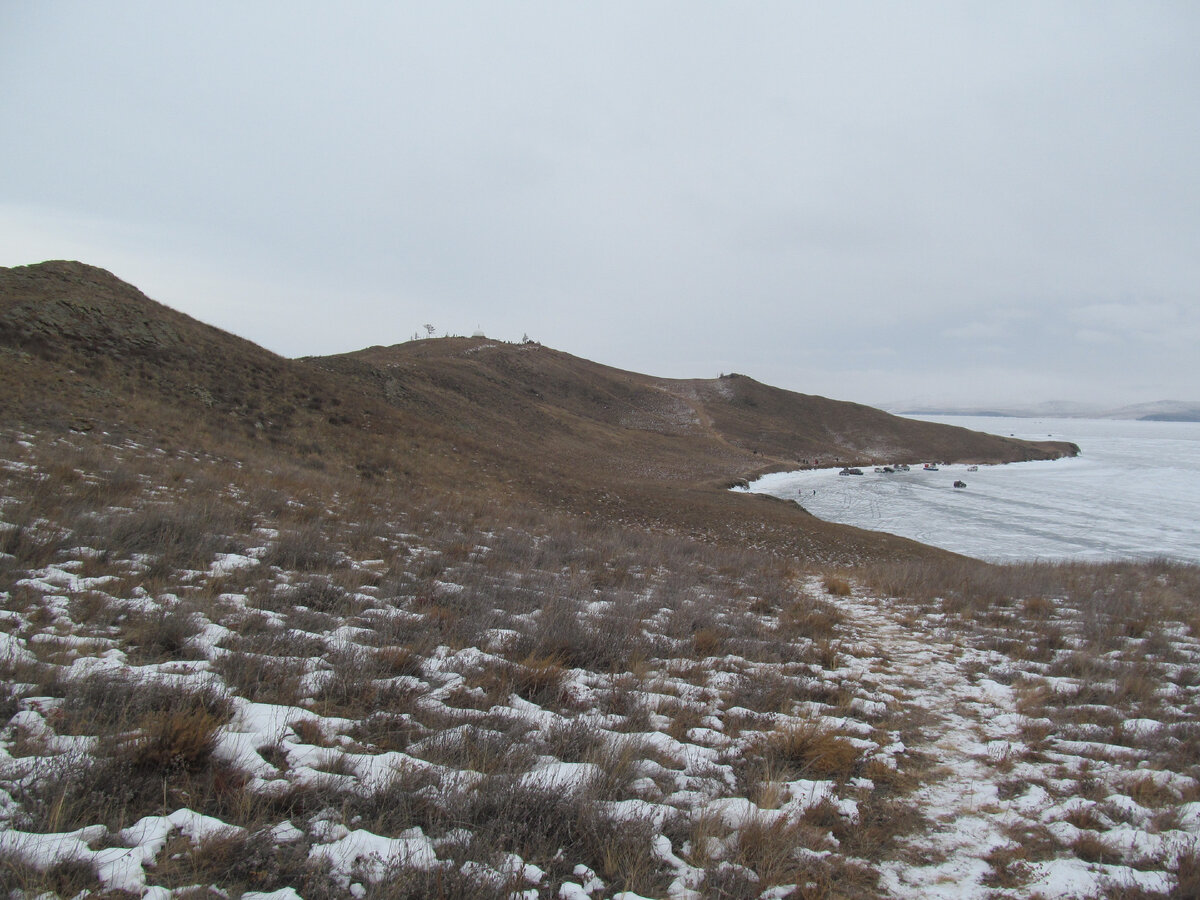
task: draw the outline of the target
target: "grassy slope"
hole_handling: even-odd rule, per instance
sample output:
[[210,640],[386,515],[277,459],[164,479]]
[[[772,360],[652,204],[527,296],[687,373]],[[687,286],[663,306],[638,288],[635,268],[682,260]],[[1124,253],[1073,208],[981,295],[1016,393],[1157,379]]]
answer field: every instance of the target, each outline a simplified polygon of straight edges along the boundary
[[1051,457],[1075,451],[1071,445],[1037,444],[903,419],[867,407],[770,388],[742,375],[709,380],[670,380],[618,370],[534,344],[512,345],[480,339],[439,339],[310,360],[311,364],[352,377],[407,416],[426,416],[445,424],[475,446],[503,478],[519,483],[525,493],[558,508],[714,539],[778,548],[803,557],[846,561],[863,556],[917,554],[927,552],[910,542],[819,522],[791,504],[730,494],[726,489],[733,482],[769,471],[837,461],[862,463],[930,458],[997,462]]
[[[1197,569],[1180,566],[986,566],[948,557],[821,574],[775,557],[532,510],[523,516],[472,497],[429,493],[386,472],[374,478],[289,464],[283,455],[235,458],[160,449],[104,434],[0,428],[0,886],[70,898],[86,888],[162,886],[189,897],[295,888],[307,900],[353,896],[370,899],[557,897],[590,866],[608,897],[623,889],[660,898],[679,880],[706,897],[837,898],[962,896],[992,900],[1061,895],[1069,880],[1083,897],[1195,896],[1200,870],[1193,836],[1200,799],[1195,671],[1200,663]],[[348,831],[380,850],[387,863],[352,863]],[[162,829],[166,844],[147,845],[146,829]],[[438,855],[438,869],[402,848]]]
[[743,376],[678,382],[617,370],[533,344],[511,345],[462,338],[424,341],[327,358],[291,361],[158,304],[104,270],[70,261],[0,270],[0,386],[5,420],[74,427],[121,427],[156,441],[284,453],[309,465],[353,468],[367,475],[394,470],[433,489],[464,489],[487,496],[714,540],[756,545],[808,558],[837,561],[932,552],[908,541],[819,522],[792,504],[730,494],[725,488],[739,479],[815,458],[860,462],[929,458],[1003,461],[1069,453],[1069,446],[1041,446],[893,417],[870,408],[769,388]]

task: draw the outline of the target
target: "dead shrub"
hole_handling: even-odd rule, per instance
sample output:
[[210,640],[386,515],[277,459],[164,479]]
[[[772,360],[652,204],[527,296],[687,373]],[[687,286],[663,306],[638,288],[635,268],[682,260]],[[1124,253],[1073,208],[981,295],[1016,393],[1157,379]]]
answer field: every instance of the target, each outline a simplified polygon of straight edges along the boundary
[[0,852],[0,883],[10,896],[39,897],[48,894],[57,897],[72,897],[100,890],[101,885],[96,872],[91,865],[81,861],[63,860],[44,866],[34,866],[13,852]]
[[327,533],[334,528],[331,524],[323,520],[316,520],[282,532],[268,550],[262,561],[267,565],[276,566],[286,571],[327,571],[337,568],[340,562],[340,555]]
[[146,505],[107,524],[102,533],[109,548],[123,557],[138,553],[154,556],[161,565],[172,568],[202,568],[213,554],[225,549],[237,550],[242,548],[231,542],[229,535],[237,531],[238,519],[227,509],[209,502],[194,501],[179,503]]
[[844,781],[853,776],[859,763],[860,752],[846,737],[817,723],[786,727],[768,734],[754,749],[771,771],[787,774],[785,780],[811,777]]
[[252,702],[294,705],[302,698],[302,681],[307,671],[307,663],[302,659],[234,651],[223,655],[213,661],[213,670],[240,696]]
[[822,584],[826,592],[831,595],[843,597],[852,595],[852,587],[848,579],[844,576],[833,574],[827,574],[822,579]]
[[777,630],[780,636],[790,640],[799,637],[805,637],[812,640],[827,639],[833,636],[837,627],[843,620],[843,615],[830,604],[806,598],[788,603],[779,613]]
[[555,655],[544,655],[530,654],[522,659],[510,672],[512,691],[525,700],[543,705],[557,701],[559,697],[566,675],[561,658]]
[[1082,831],[1075,841],[1071,844],[1071,848],[1075,855],[1086,862],[1113,865],[1121,863],[1121,855],[1115,851],[1097,834],[1091,831]]
[[158,711],[144,718],[140,724],[139,733],[121,749],[121,755],[128,759],[135,769],[153,772],[196,772],[208,765],[216,747],[219,729],[229,716],[210,709],[202,703],[195,703],[178,709]]
[[195,614],[185,607],[174,606],[148,611],[140,611],[128,615],[120,626],[124,637],[135,651],[133,655],[135,660],[149,662],[167,659],[195,659],[201,656],[199,651],[189,646],[190,639],[201,630]]

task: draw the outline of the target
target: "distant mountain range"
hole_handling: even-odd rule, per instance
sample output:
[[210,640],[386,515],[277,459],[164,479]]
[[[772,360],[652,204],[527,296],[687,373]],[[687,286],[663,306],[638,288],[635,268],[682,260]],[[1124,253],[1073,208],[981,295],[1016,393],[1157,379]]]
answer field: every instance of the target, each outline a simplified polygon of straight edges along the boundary
[[901,415],[941,415],[990,416],[1024,418],[1096,418],[1153,421],[1173,421],[1200,422],[1200,401],[1185,401],[1164,400],[1123,406],[1114,408],[1096,404],[1089,404],[1070,401],[1051,401],[1025,406],[949,406],[906,404],[891,404],[883,407],[889,411]]

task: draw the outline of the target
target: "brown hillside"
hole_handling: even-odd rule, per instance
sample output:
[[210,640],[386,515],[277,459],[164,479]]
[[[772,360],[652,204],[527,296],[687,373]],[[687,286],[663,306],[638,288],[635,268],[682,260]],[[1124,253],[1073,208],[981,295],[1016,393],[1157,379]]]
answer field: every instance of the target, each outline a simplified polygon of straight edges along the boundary
[[670,380],[618,370],[534,344],[504,344],[481,339],[446,338],[371,348],[346,355],[309,360],[315,365],[356,378],[399,410],[433,415],[467,433],[486,436],[494,450],[524,457],[541,450],[546,465],[577,470],[581,458],[607,478],[727,485],[731,481],[770,470],[801,466],[926,460],[996,462],[1051,458],[1078,451],[1072,444],[1038,444],[893,416],[869,407],[769,387],[739,374],[708,380]]
[[[395,409],[364,395],[356,384],[329,372],[300,364],[157,303],[106,270],[76,262],[54,261],[0,270],[0,417],[5,421],[86,431],[92,428],[147,437],[160,444],[199,448],[210,446],[280,455],[307,466],[348,466],[369,473],[385,468],[403,474],[445,472],[440,454],[422,450],[416,432]],[[419,421],[421,436],[429,443],[431,424]]]
[[[202,323],[155,302],[105,270],[73,262],[57,262],[0,270],[0,344],[3,348],[6,413],[32,416],[48,421],[59,415],[78,423],[136,411],[138,405],[170,402],[180,413],[224,420],[229,428],[280,435],[291,430],[305,415],[340,403],[325,379],[252,343]],[[155,426],[178,426],[179,415],[165,417],[155,408]],[[56,390],[34,375],[54,374],[60,384]]]
[[740,543],[781,545],[791,552],[830,560],[920,552],[909,542],[832,525],[810,518],[794,504],[728,493],[730,483],[765,472],[816,463],[939,460],[994,462],[1049,458],[1078,451],[1070,444],[1035,444],[896,417],[868,407],[798,394],[762,385],[741,375],[703,381],[663,379],[615,369],[531,343],[509,344],[480,339],[447,338],[370,348],[341,356],[309,359],[311,364],[351,377],[407,415],[431,416],[465,436],[500,473],[539,501],[570,511]]
[[404,477],[433,490],[460,491],[744,546],[758,545],[819,561],[851,561],[865,557],[936,553],[905,540],[820,522],[792,503],[729,493],[728,484],[765,471],[793,467],[807,460],[861,462],[928,459],[1002,461],[1062,455],[1070,445],[1037,445],[894,417],[866,407],[778,390],[739,375],[710,380],[667,380],[614,369],[533,344],[504,344],[481,339],[436,339],[330,357],[292,361],[156,303],[105,270],[69,261],[0,270],[0,414],[5,422],[78,429],[131,430],[163,442],[253,455],[256,465],[269,465],[273,454],[308,466],[354,470],[364,476]]

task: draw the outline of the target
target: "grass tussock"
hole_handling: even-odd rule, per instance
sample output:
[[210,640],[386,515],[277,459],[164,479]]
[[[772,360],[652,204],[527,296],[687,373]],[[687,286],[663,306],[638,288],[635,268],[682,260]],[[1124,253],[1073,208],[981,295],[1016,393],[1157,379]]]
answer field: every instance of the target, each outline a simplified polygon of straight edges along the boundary
[[227,717],[198,701],[176,709],[164,710],[143,718],[137,734],[121,750],[119,755],[127,758],[134,769],[160,773],[200,771],[210,764],[217,742],[218,731]]
[[98,892],[102,887],[96,872],[92,866],[80,861],[66,860],[43,867],[36,867],[17,854],[9,852],[0,852],[0,883],[12,894],[19,892],[19,896],[39,897],[47,895],[58,897],[72,897],[89,892]]
[[849,580],[844,576],[833,574],[826,574],[822,580],[822,584],[825,590],[829,595],[837,597],[845,597],[852,595],[852,586]]
[[860,752],[849,739],[836,731],[816,723],[788,727],[771,732],[754,749],[768,771],[777,772],[784,781],[800,778],[846,780],[853,776],[860,763]]

